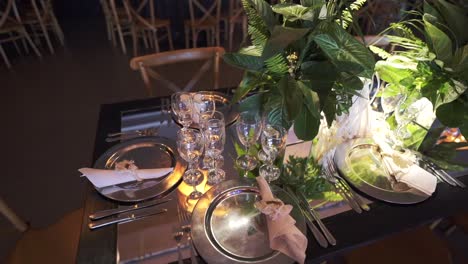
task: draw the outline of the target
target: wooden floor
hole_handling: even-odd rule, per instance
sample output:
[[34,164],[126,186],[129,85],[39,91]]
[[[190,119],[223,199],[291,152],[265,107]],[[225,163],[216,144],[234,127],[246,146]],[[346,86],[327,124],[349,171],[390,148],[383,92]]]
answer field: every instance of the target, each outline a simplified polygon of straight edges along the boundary
[[[81,167],[91,165],[95,131],[100,104],[141,98],[145,97],[143,85],[138,73],[130,71],[128,64],[131,57],[122,54],[120,50],[111,46],[105,37],[103,20],[72,22],[63,25],[67,42],[65,48],[57,48],[56,55],[51,55],[43,48],[44,59],[40,60],[32,55],[26,56],[10,56],[14,69],[8,70],[0,61],[0,84],[2,88],[0,107],[3,122],[0,136],[3,140],[3,152],[7,159],[0,186],[0,195],[19,216],[31,224],[31,229],[23,234],[16,232],[9,223],[0,217],[0,263],[4,263],[7,258],[13,263],[73,263],[78,239],[83,200],[84,181],[76,170]],[[425,227],[393,236],[349,253],[344,260],[348,263],[449,263],[447,246]],[[223,87],[235,86],[241,78],[241,73],[223,64],[221,79]],[[189,68],[178,68],[172,79],[190,76]]]

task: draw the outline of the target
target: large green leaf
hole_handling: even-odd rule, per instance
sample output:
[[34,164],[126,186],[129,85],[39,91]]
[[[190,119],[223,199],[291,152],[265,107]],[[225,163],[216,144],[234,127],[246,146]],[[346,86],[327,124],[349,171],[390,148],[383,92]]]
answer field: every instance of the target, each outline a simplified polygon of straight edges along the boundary
[[326,4],[326,1],[324,0],[300,0],[301,5],[308,7],[315,6],[320,6],[320,7]]
[[231,101],[232,105],[238,102],[243,98],[251,91],[260,86],[264,85],[266,82],[260,78],[258,74],[246,71],[244,74],[243,78],[239,86],[235,91],[233,98]]
[[305,106],[308,108],[306,109],[305,110],[303,106],[303,111],[304,111],[308,110],[318,121],[320,118],[320,104],[319,95],[309,87],[303,82],[298,80],[297,85],[298,87],[301,91],[303,95]]
[[439,106],[437,109],[436,114],[437,118],[445,125],[449,127],[458,127],[463,125],[463,120],[466,119],[468,120],[468,110],[465,105],[461,100],[455,100],[453,102]]
[[314,19],[314,15],[313,8],[291,3],[281,3],[273,6],[272,5],[272,10],[276,13],[283,15],[287,20],[292,22],[300,19],[303,20],[308,20],[312,21]]
[[284,49],[292,43],[304,37],[310,29],[304,28],[295,28],[280,26],[275,26],[264,48],[262,56],[265,60],[276,54],[283,52]]
[[452,42],[450,38],[441,30],[428,21],[435,18],[428,14],[424,14],[423,18],[426,32],[430,41],[432,47],[437,56],[437,58],[445,63],[449,63],[452,58]]
[[226,53],[223,57],[224,61],[229,64],[236,67],[252,71],[258,71],[262,69],[263,65],[263,61],[261,57],[260,57],[249,55],[238,53]]
[[298,87],[297,81],[289,76],[290,75],[285,75],[278,83],[279,92],[281,93],[282,99],[286,108],[287,117],[288,121],[294,120],[300,112],[302,108],[303,97],[302,93]]
[[248,111],[255,112],[260,112],[263,98],[262,99],[263,94],[261,93],[257,93],[246,98],[240,102],[239,109],[240,112]]
[[441,14],[448,25],[447,25],[453,33],[455,38],[456,38],[459,45],[467,44],[468,40],[468,31],[466,27],[468,24],[468,18],[466,10],[465,10],[444,0],[439,0],[435,2],[439,8]]
[[291,128],[292,122],[288,120],[287,115],[286,104],[284,99],[281,95],[271,91],[266,99],[264,106],[264,110],[267,116],[269,124],[280,125],[287,129]]
[[296,135],[299,139],[306,140],[310,140],[314,139],[318,132],[320,124],[320,119],[306,107],[303,107],[303,109],[299,114],[295,120],[294,123],[294,131]]
[[379,78],[389,83],[394,84],[398,86],[400,85],[400,81],[413,75],[413,71],[407,68],[403,68],[401,64],[387,61],[378,61],[375,65],[375,71],[379,74]]
[[371,52],[362,44],[337,24],[326,22],[329,24],[324,27],[324,32],[315,36],[314,39],[317,44],[337,68],[348,72],[351,64],[359,68],[356,74],[363,77],[371,78],[373,74],[375,61]]
[[247,0],[252,3],[259,16],[261,16],[263,20],[267,26],[271,31],[276,24],[276,19],[272,10],[270,4],[263,0]]
[[452,62],[452,67],[455,72],[463,79],[468,82],[468,44],[456,50],[455,55]]

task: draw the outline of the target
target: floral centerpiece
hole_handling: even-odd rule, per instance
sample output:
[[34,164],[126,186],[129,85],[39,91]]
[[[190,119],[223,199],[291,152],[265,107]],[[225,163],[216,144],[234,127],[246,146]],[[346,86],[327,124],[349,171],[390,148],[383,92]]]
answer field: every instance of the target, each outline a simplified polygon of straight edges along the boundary
[[336,115],[346,111],[352,103],[351,98],[364,85],[359,77],[370,78],[374,70],[374,56],[366,47],[345,30],[356,25],[352,23],[352,11],[358,9],[365,1],[349,1],[301,0],[301,4],[296,4],[285,1],[272,6],[264,0],[241,0],[248,17],[248,29],[253,45],[241,49],[236,53],[229,53],[224,56],[224,60],[232,65],[245,69],[245,75],[232,101],[237,102],[253,91],[259,92],[243,101],[243,107],[260,110],[268,114],[269,121],[288,128],[294,125],[294,130],[299,139],[312,140],[318,132],[322,111],[330,124]]
[[[348,31],[361,33],[353,19],[354,12],[364,5],[366,1],[302,0],[297,4],[284,1],[272,6],[263,0],[241,0],[249,20],[248,30],[253,45],[240,49],[237,53],[227,53],[224,58],[226,62],[246,70],[244,77],[234,96],[234,103],[242,99],[241,107],[254,111],[261,111],[266,114],[270,123],[280,124],[286,128],[293,127],[298,138],[305,140],[315,139],[311,159],[290,159],[280,180],[283,184],[291,185],[310,198],[322,193],[321,197],[326,199],[330,188],[323,184],[323,179],[315,177],[320,171],[321,160],[328,150],[339,144],[345,133],[339,129],[352,127],[355,133],[344,135],[348,139],[381,132],[382,145],[388,146],[389,162],[397,161],[396,172],[403,168],[409,169],[415,161],[409,153],[401,154],[397,148],[418,150],[442,164],[449,166],[445,154],[467,143],[434,145],[444,127],[460,127],[461,131],[468,134],[468,98],[467,94],[468,58],[467,33],[463,30],[461,21],[468,21],[465,11],[443,0],[435,1],[434,5],[425,4],[422,19],[412,19],[391,25],[386,35],[394,49],[392,53],[373,46],[367,47]],[[429,130],[436,116],[443,124],[443,128]],[[425,40],[417,37],[413,30],[418,30],[423,33]],[[382,79],[382,85],[375,85],[371,80]],[[375,62],[374,55],[380,56],[382,60]],[[374,109],[367,107],[375,100]],[[375,118],[375,112],[383,112],[379,117]],[[405,155],[411,158],[409,162],[405,162]],[[368,117],[361,117],[361,113],[366,113]],[[377,119],[379,124],[370,124]],[[353,126],[353,121],[361,126]],[[338,136],[341,140],[333,140]]]

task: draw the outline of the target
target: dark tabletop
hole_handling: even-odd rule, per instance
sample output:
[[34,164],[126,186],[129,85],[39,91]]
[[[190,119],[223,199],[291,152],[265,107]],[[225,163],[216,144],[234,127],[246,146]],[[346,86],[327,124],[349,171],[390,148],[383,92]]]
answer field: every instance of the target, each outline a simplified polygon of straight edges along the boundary
[[[309,240],[306,263],[317,263],[344,253],[355,248],[374,242],[387,236],[423,225],[437,219],[468,211],[468,189],[452,187],[444,183],[440,183],[435,193],[427,200],[421,203],[412,205],[398,205],[377,201],[368,197],[372,202],[370,211],[358,214],[353,211],[348,211],[322,220],[337,240],[337,245],[333,247],[323,248],[319,246],[309,231],[307,235]],[[83,220],[77,256],[77,263],[115,263],[117,248],[117,225],[94,231],[88,230],[88,215],[95,211],[117,207],[116,203],[109,200],[98,194],[90,183],[88,183],[84,208]],[[121,130],[121,113],[129,110],[149,108],[160,105],[161,98],[151,98],[149,99],[102,105],[99,118],[93,157],[94,161],[109,148],[117,143],[106,143],[105,139],[108,133]],[[468,174],[457,178],[468,185]]]

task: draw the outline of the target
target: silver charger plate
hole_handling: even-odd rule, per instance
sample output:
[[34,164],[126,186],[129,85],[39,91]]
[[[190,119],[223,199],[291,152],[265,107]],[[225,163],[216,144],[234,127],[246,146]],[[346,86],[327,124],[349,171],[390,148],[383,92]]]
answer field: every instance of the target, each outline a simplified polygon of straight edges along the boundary
[[[225,120],[225,125],[228,126],[232,125],[237,119],[239,115],[238,104],[231,105],[230,100],[227,95],[219,92],[209,91],[203,91],[203,93],[212,95],[216,105],[215,110],[223,113]],[[182,126],[178,121],[177,117],[173,111],[171,114],[173,121],[180,126]],[[189,126],[192,128],[199,129],[199,123],[194,122]]]
[[[241,178],[241,179],[225,181],[207,191],[197,203],[192,213],[192,236],[194,244],[200,254],[207,263],[236,263],[281,264],[291,263],[295,261],[283,254],[270,248],[267,228],[266,217],[253,205],[260,197],[256,181],[251,179]],[[272,186],[272,193],[286,204],[291,204],[293,208],[291,215],[296,221],[296,226],[306,235],[306,226],[304,218],[298,209],[299,207],[286,192],[276,186]]]
[[140,181],[134,181],[96,189],[102,195],[110,199],[121,202],[137,202],[165,195],[176,187],[180,182],[185,169],[185,164],[179,156],[175,144],[172,140],[161,137],[142,137],[135,139],[126,141],[114,146],[101,155],[96,162],[94,167],[98,169],[109,169],[113,170],[116,163],[123,160],[134,160],[139,169],[146,169],[174,167],[174,170],[166,175],[155,179],[147,179]]
[[395,181],[391,181],[382,162],[381,156],[377,151],[378,146],[370,139],[365,139],[359,138],[346,143],[341,144],[336,148],[334,160],[340,173],[353,187],[370,196],[383,201],[399,204],[412,204],[421,202],[429,198],[430,196],[418,190],[412,188],[403,183],[399,183]]

